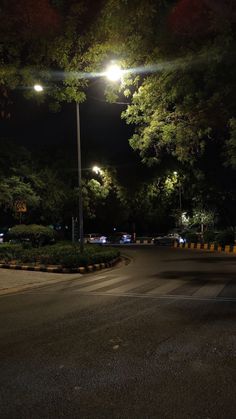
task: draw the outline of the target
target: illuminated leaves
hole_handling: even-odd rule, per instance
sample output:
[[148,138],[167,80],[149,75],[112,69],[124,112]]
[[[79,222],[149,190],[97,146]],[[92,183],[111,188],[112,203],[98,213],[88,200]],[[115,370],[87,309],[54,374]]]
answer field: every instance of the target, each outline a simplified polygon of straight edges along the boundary
[[0,185],[0,206],[5,209],[9,209],[13,210],[15,202],[19,200],[26,202],[27,206],[33,208],[38,206],[40,202],[40,198],[35,192],[29,183],[22,181],[20,177],[13,176],[8,178],[2,179]]

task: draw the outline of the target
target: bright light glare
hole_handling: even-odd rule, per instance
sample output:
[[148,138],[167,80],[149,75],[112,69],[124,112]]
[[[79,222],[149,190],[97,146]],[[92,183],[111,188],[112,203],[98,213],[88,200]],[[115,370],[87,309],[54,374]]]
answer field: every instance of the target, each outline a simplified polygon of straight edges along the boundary
[[93,166],[92,170],[97,174],[101,174],[102,172],[101,168],[100,168],[97,166]]
[[34,86],[34,90],[37,92],[42,92],[43,90],[43,89],[42,85],[36,84]]
[[117,81],[121,79],[122,71],[120,67],[116,64],[113,64],[109,66],[106,71],[105,74],[108,79],[112,81]]

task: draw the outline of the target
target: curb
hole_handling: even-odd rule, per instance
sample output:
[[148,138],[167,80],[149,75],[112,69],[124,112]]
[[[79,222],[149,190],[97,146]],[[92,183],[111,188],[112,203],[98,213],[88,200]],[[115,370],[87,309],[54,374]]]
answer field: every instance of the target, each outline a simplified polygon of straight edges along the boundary
[[121,258],[119,257],[114,259],[109,262],[93,264],[94,265],[89,265],[85,267],[81,266],[77,268],[64,268],[61,266],[55,266],[57,265],[52,266],[38,265],[34,266],[28,265],[24,265],[8,263],[0,263],[0,268],[18,270],[36,271],[39,272],[62,273],[78,273],[83,274],[88,273],[106,268],[112,267],[113,266],[121,260]]
[[178,244],[180,243],[175,242],[173,246],[175,248],[195,250],[205,250],[213,252],[218,252],[231,253],[236,254],[236,245],[225,245],[223,248],[222,246],[209,243],[184,243]]
[[139,239],[135,240],[134,244],[153,244],[153,240],[151,239]]

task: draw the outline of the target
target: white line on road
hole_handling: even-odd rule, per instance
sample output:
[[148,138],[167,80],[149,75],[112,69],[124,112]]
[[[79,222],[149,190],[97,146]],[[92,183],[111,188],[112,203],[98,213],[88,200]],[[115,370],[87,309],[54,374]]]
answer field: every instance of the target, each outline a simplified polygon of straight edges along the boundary
[[208,283],[203,286],[195,292],[193,294],[194,297],[217,297],[218,294],[224,289],[228,282],[227,281],[224,283],[217,283],[219,284]]
[[186,282],[185,280],[170,280],[172,281],[168,281],[168,283],[162,283],[164,284],[146,293],[148,295],[154,295],[158,294],[159,295],[166,294],[183,285],[187,283]]
[[116,278],[109,278],[109,283],[108,280],[99,282],[99,283],[94,284],[87,287],[87,286],[82,288],[84,289],[82,290],[87,291],[95,291],[104,287],[114,285],[125,280],[129,278],[130,277],[120,277]]
[[145,282],[142,280],[144,279],[140,280],[129,282],[125,284],[123,284],[123,279],[121,284],[112,282],[111,286],[112,285],[114,284],[115,285],[111,288],[114,290],[117,290],[117,292],[121,292],[130,291],[133,289],[137,288],[144,285],[144,284],[147,285],[153,281],[151,280]]
[[81,291],[78,290],[78,294],[79,294],[87,296],[107,296],[124,297],[143,298],[154,299],[159,300],[157,299],[182,300],[201,301],[222,302],[235,302],[236,304],[236,298],[218,297],[213,297],[209,298],[205,297],[198,297],[182,295],[166,295],[142,294],[130,293],[108,292],[110,291],[102,292],[93,292],[93,293]]

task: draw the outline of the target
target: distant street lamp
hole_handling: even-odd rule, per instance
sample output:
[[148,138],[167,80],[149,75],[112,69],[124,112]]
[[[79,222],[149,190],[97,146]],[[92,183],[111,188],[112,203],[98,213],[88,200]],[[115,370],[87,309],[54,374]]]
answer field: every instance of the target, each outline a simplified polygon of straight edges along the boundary
[[92,167],[92,171],[96,173],[98,176],[98,174],[101,175],[102,173],[102,169],[99,167],[95,165],[95,166]]
[[34,86],[34,90],[39,93],[40,92],[42,92],[44,90],[42,85],[38,84],[35,84]]
[[[83,220],[83,200],[82,191],[81,160],[81,151],[80,118],[80,109],[79,104],[80,103],[76,102],[76,110],[77,132],[77,153],[78,175],[78,181],[79,195],[78,199],[79,203],[79,230],[80,248],[80,252],[83,253],[84,247],[84,243]],[[109,80],[114,82],[120,80],[122,75],[122,71],[120,67],[116,64],[112,63],[107,69],[104,74]],[[44,90],[43,86],[39,84],[34,84],[34,89],[38,94]],[[101,169],[95,165],[97,173],[101,173]]]

